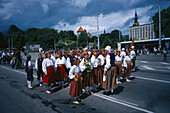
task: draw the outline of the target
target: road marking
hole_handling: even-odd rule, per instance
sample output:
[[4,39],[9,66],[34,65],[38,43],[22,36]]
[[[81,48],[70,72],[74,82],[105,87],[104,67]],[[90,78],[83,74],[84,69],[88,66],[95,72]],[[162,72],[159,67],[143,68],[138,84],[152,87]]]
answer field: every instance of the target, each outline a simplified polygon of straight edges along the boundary
[[[137,76],[133,76],[134,77],[141,79],[154,81],[158,82],[169,83],[170,83],[170,81],[161,80],[150,78],[141,77]],[[131,76],[131,77],[132,77],[132,76]]]
[[167,65],[170,65],[169,63],[163,62],[159,62],[159,63]]
[[142,67],[149,70],[155,70],[155,69],[145,65],[142,65],[144,66],[140,66]]
[[149,63],[146,61],[138,61],[144,63]]
[[[12,71],[16,72],[27,75],[26,72],[23,72],[16,70],[3,66],[1,66],[2,68]],[[37,76],[33,75],[33,77],[37,78]]]
[[98,93],[100,95],[110,99],[113,100],[121,102],[128,104],[134,105],[135,106],[139,106],[139,105],[129,102],[124,101],[116,98],[104,95],[102,95]]
[[131,105],[123,102],[120,102],[116,100],[112,99],[109,98],[104,96],[105,95],[98,94],[94,94],[94,96],[96,96],[110,101],[123,105],[134,109],[148,113],[152,113],[154,112],[141,108],[140,108],[136,106]]

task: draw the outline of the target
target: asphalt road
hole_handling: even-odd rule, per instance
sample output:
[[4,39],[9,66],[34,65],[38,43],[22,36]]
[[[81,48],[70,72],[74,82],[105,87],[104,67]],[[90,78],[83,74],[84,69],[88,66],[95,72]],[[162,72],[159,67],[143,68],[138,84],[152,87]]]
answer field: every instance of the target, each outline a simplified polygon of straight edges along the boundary
[[[55,112],[62,113],[139,113],[145,112],[166,113],[170,113],[170,58],[168,55],[168,62],[162,62],[162,56],[157,56],[151,55],[149,56],[138,56],[136,61],[137,67],[137,71],[132,73],[131,77],[132,81],[131,83],[124,82],[123,84],[117,85],[113,95],[107,95],[103,94],[103,90],[100,91],[94,94],[89,96],[83,95],[84,101],[80,105],[76,105],[72,104],[71,99],[69,96],[69,88],[67,84],[64,85],[67,86],[63,89],[58,89],[57,85],[52,88],[53,92],[52,94],[45,94],[45,87],[38,87],[37,85],[36,74],[34,70],[34,80],[33,84],[35,88],[32,90],[28,90],[26,82],[26,74],[23,69],[12,69],[10,65],[6,64],[1,64],[0,67],[0,113],[39,113],[43,112],[48,113],[57,113]],[[38,54],[32,54],[33,62]]]

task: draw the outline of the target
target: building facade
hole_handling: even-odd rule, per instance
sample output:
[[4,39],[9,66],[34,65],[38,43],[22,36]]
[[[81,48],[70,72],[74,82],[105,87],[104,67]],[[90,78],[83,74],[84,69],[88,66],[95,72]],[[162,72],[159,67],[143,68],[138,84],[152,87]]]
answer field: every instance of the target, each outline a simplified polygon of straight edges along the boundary
[[129,40],[133,38],[134,36],[135,38],[135,40],[144,40],[151,39],[155,39],[154,24],[153,23],[147,24],[139,25],[137,18],[137,14],[135,10],[135,15],[134,24],[133,25],[129,27]]

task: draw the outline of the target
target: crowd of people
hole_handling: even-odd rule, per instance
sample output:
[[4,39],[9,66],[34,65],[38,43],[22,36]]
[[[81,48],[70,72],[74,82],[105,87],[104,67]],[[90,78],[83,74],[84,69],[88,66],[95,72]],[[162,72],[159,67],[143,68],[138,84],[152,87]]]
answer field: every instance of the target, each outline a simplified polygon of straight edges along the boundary
[[[69,95],[73,98],[73,103],[78,105],[80,101],[84,101],[80,98],[83,93],[84,93],[88,95],[92,94],[98,90],[99,89],[105,89],[104,93],[109,93],[105,91],[109,90],[110,93],[114,93],[114,89],[116,88],[116,84],[121,84],[122,79],[124,79],[128,82],[132,82],[131,81],[130,77],[131,71],[135,71],[135,63],[136,55],[134,51],[132,46],[132,50],[126,53],[124,48],[122,48],[122,51],[112,49],[111,46],[107,46],[104,50],[98,50],[100,51],[94,50],[90,51],[86,48],[81,51],[77,50],[76,51],[70,50],[69,53],[66,49],[64,52],[59,51],[55,53],[55,56],[53,51],[46,52],[45,54],[45,58],[43,58],[41,53],[38,54],[38,58],[35,63],[35,68],[37,72],[37,79],[40,86],[44,85],[45,87],[46,85],[46,92],[47,94],[51,94],[52,92],[51,88],[54,84],[58,83],[60,88],[63,89],[65,81],[69,82],[70,84],[70,91]],[[31,62],[31,55],[28,54],[27,57],[26,66],[27,80],[28,88],[32,89],[33,88],[32,84],[33,80],[33,66]],[[41,79],[42,77],[42,81],[40,81]]]

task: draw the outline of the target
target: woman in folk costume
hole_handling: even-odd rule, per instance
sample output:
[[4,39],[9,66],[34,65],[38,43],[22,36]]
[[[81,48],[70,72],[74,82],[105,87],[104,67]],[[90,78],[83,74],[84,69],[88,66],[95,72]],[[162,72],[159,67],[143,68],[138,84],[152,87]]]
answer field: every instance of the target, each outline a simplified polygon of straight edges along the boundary
[[[92,72],[92,68],[93,68],[89,58],[89,54],[87,52],[86,54],[85,52],[84,57],[80,63],[79,65],[82,73],[83,83],[83,88],[85,88],[85,92],[86,94],[90,94],[91,92],[91,90],[94,85],[94,80]],[[88,86],[89,89],[87,89]]]
[[27,80],[28,88],[30,89],[34,88],[32,87],[33,77],[33,69],[31,61],[31,56],[29,55],[27,55],[26,65],[26,69],[25,70],[27,74]]
[[120,80],[121,78],[119,77],[122,77],[122,57],[120,55],[120,51],[117,51],[117,54],[115,58],[116,64],[118,68],[117,71],[118,71],[117,74],[116,82],[117,84],[121,84]]
[[46,53],[45,56],[45,58],[42,63],[42,69],[44,74],[43,75],[43,85],[45,85],[47,89],[46,88],[46,93],[49,94],[53,93],[52,92],[51,89],[51,85],[55,80],[55,64],[53,60],[51,58],[51,54],[50,53]]
[[80,76],[79,72],[80,74],[79,59],[78,58],[74,58],[73,61],[73,65],[70,70],[69,73],[69,77],[71,81],[70,89],[70,93],[69,93],[72,99],[73,98],[74,99],[73,102],[75,104],[79,104],[80,99],[79,96],[81,96],[82,92],[82,79],[84,79]]
[[130,78],[131,68],[131,63],[132,63],[131,59],[130,52],[127,52],[127,55],[124,59],[124,63],[123,61],[125,73],[126,80],[127,82],[131,82]]
[[102,75],[102,71],[100,66],[101,64],[101,60],[98,56],[97,50],[93,50],[92,53],[93,54],[91,58],[91,62],[93,67],[93,72],[95,87],[94,86],[93,90],[96,91],[96,85],[99,86],[102,84],[102,78],[103,80]]
[[104,72],[103,77],[104,75],[103,80],[103,88],[105,89],[105,93],[106,93],[106,89],[111,89],[111,91],[112,95],[115,87],[116,87],[115,80],[116,73],[117,69],[115,62],[115,57],[114,53],[111,53],[111,46],[106,46],[105,50],[106,50],[107,53],[106,58],[106,63],[104,67]]
[[66,74],[65,65],[67,68],[66,60],[63,56],[61,51],[58,52],[58,57],[56,61],[55,62],[55,66],[57,69],[56,76],[56,80],[59,81],[59,87],[65,88],[64,87],[64,82],[66,79]]

